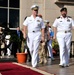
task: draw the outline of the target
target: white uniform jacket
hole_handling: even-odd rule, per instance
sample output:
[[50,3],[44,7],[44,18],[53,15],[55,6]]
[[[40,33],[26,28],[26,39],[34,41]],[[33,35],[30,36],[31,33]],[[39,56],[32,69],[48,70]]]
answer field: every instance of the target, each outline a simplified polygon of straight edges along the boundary
[[71,30],[72,28],[73,25],[74,27],[74,22],[72,18],[68,16],[65,18],[64,18],[61,16],[57,18],[53,24],[53,27],[57,27],[57,31],[62,31]]

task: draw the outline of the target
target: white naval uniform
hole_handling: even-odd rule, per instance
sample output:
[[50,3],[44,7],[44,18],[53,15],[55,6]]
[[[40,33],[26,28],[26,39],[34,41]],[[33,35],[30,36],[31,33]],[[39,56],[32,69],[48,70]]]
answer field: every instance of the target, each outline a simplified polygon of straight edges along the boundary
[[26,17],[28,18],[24,21],[23,25],[27,26],[28,30],[28,40],[27,38],[28,43],[27,41],[28,45],[32,58],[32,66],[35,67],[37,66],[37,60],[38,54],[39,46],[41,39],[41,29],[44,28],[45,28],[45,26],[43,21],[40,17],[36,17],[35,20],[32,14],[30,17]]
[[70,49],[71,41],[72,40],[72,36],[71,29],[72,31],[72,26],[74,26],[74,22],[71,17],[67,16],[68,17],[64,18],[61,16],[57,18],[53,24],[53,27],[57,27],[57,34],[56,35],[59,46],[60,52],[60,64],[58,65],[69,65]]
[[[51,58],[52,59],[53,59],[53,55],[52,48],[52,40],[51,38],[48,42],[47,46],[49,54],[49,55]],[[52,28],[48,27],[50,28],[48,28],[50,37],[52,38],[53,36],[50,35],[51,32],[53,32]]]

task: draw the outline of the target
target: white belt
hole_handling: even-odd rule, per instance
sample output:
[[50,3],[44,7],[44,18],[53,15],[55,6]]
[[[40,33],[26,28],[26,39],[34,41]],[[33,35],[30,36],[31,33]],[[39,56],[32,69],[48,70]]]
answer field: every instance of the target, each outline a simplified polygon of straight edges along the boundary
[[67,33],[71,32],[71,30],[61,30],[57,32],[62,32]]

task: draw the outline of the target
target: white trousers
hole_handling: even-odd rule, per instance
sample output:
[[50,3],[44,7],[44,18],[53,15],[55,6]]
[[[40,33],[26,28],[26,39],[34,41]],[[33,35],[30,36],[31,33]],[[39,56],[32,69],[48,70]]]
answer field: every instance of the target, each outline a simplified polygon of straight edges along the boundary
[[37,66],[38,54],[39,46],[41,38],[41,32],[36,32],[38,33],[28,33],[28,45],[32,59],[31,64],[32,62],[32,67],[36,67]]
[[49,40],[48,44],[47,42],[47,46],[49,54],[50,57],[53,58],[52,46],[52,40]]
[[72,37],[72,33],[68,32],[69,33],[59,32],[57,34],[57,40],[59,45],[60,53],[60,65],[68,65],[69,64],[70,52],[71,41]]

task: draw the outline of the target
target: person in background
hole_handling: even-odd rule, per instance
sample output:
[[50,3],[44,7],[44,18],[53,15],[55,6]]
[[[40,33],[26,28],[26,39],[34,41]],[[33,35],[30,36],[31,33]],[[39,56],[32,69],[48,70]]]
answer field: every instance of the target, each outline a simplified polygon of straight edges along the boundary
[[[19,52],[20,54],[21,50],[21,46],[23,38],[23,34],[21,30],[20,31],[20,27],[17,27],[15,31],[13,33],[14,35],[10,36],[15,38],[13,38],[14,40],[17,36],[20,40],[21,41],[14,41],[12,47],[12,51],[13,49],[12,53],[14,56],[15,57],[16,57],[16,53]],[[15,35],[16,37],[13,36]],[[19,43],[19,44],[18,45],[18,43]]]
[[23,34],[21,30],[20,31],[20,27],[17,27],[16,29],[16,33],[18,37],[19,39],[20,37],[20,45],[17,47],[19,52],[21,52],[21,46],[23,38]]
[[72,38],[72,32],[71,34],[72,27],[74,30],[74,23],[73,19],[69,16],[67,14],[67,9],[68,8],[65,7],[61,8],[60,13],[61,11],[61,16],[57,18],[56,19],[53,24],[54,32],[54,37],[53,38],[55,41],[56,37],[59,45],[60,55],[60,62],[59,66],[62,67],[68,67],[69,65],[70,51],[71,42]]
[[[27,37],[28,45],[32,59],[31,61],[32,65],[32,67],[36,67],[37,65],[38,55],[39,45],[41,40],[43,43],[44,39],[44,30],[45,26],[43,21],[40,17],[36,16],[38,15],[39,6],[37,5],[32,5],[31,7],[32,13],[33,14],[29,17],[26,17],[28,18],[24,21],[23,26],[24,24],[24,38],[26,39]],[[27,33],[27,31],[28,31],[28,32]]]
[[[40,64],[46,64],[47,63],[47,50],[45,46],[46,46],[46,40],[43,42],[41,40],[40,47],[39,47],[39,62]],[[39,17],[42,18],[42,15],[41,14],[38,14]],[[45,36],[46,37],[46,36]],[[46,39],[46,38],[45,38]]]
[[50,60],[54,60],[53,53],[52,49],[53,51],[52,47],[52,43],[54,34],[52,29],[49,23],[49,21],[46,21],[46,25],[48,29],[50,39],[49,37],[49,40],[47,42],[48,54],[49,54],[48,57],[52,59]]
[[4,30],[6,30],[2,27],[0,27],[0,52],[1,58],[5,57],[3,56],[6,55],[6,47],[5,49],[6,46],[5,41],[5,37]]
[[11,36],[11,34],[10,36],[9,34],[5,36],[5,40],[7,52],[6,54],[9,58],[11,54],[12,44],[10,40]]

